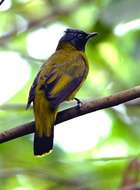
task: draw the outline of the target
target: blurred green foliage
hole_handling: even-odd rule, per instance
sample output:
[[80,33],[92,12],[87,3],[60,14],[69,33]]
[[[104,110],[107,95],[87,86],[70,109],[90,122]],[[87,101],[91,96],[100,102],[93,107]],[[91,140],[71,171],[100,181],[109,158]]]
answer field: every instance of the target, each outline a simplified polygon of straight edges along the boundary
[[[19,53],[21,57],[27,61],[31,71],[30,78],[22,88],[13,96],[9,99],[0,111],[0,132],[33,120],[33,116],[32,111],[26,111],[18,105],[25,105],[27,100],[29,88],[43,60],[30,57],[27,46],[27,36],[40,28],[46,28],[55,23],[60,23],[68,27],[77,28],[88,31],[97,31],[99,34],[95,40],[91,40],[86,47],[86,52],[90,65],[90,71],[87,79],[81,90],[79,91],[77,96],[81,99],[95,98],[111,94],[140,84],[139,70],[140,64],[140,42],[140,13],[139,9],[140,5],[140,1],[136,0],[78,0],[17,0],[9,0],[9,8],[2,10],[4,6],[8,2],[5,1],[0,10],[0,51],[14,51]],[[0,189],[5,190],[68,190],[72,189],[77,190],[97,190],[101,189],[108,190],[120,190],[123,179],[125,169],[129,162],[129,158],[137,157],[140,152],[140,132],[139,128],[140,124],[140,100],[136,100],[117,108],[111,108],[106,111],[111,120],[112,129],[108,137],[100,141],[96,146],[89,150],[78,153],[67,153],[56,145],[52,154],[47,157],[39,158],[34,158],[32,150],[32,135],[26,136],[0,145]],[[108,159],[100,156],[97,160],[96,151],[100,150],[101,155],[104,150],[109,144],[114,151],[117,146],[125,146],[127,150],[125,157],[121,159],[113,158],[113,153],[111,156],[111,149],[108,149]],[[16,105],[8,109],[8,104]],[[5,63],[1,59],[0,67]],[[57,44],[53,44],[55,48]],[[90,126],[95,128],[97,126]]]

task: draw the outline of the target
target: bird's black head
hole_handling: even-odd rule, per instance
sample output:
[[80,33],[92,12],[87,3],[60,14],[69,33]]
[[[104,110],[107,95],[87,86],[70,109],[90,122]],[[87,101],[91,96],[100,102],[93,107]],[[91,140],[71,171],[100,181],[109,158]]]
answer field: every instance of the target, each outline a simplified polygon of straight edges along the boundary
[[70,43],[77,49],[81,51],[84,51],[85,49],[86,42],[92,37],[93,37],[98,34],[95,32],[91,33],[87,33],[83,31],[75,29],[67,29],[65,32],[65,33],[60,40],[58,44],[58,48],[57,48],[58,50],[60,46],[61,47],[62,44],[66,43]]

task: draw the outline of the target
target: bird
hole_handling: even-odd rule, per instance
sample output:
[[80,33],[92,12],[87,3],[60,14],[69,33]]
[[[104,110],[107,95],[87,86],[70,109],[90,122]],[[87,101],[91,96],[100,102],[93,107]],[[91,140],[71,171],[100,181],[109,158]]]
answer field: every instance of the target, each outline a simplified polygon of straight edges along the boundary
[[64,34],[60,39],[56,48],[56,50],[41,67],[30,89],[29,94],[28,100],[26,108],[28,109],[33,101],[33,106],[35,121],[34,147],[34,156],[42,156],[47,155],[53,151],[54,126],[58,110],[60,104],[65,101],[69,101],[74,99],[77,100],[77,104],[79,107],[80,100],[74,97],[85,80],[88,74],[89,66],[87,58],[85,52],[85,46],[89,39],[97,35],[97,32],[93,32],[91,33],[83,31],[78,29],[68,28],[64,33]]

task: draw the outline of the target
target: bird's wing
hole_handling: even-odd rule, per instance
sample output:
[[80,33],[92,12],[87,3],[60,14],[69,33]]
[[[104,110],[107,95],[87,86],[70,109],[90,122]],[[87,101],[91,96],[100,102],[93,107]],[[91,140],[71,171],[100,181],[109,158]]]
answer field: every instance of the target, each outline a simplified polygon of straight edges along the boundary
[[55,66],[55,70],[54,68],[47,77],[45,84],[42,89],[43,89],[47,99],[48,99],[50,104],[52,108],[56,108],[59,104],[65,100],[78,88],[81,83],[85,78],[87,74],[88,70],[88,69],[85,63],[85,59],[81,56],[80,55],[76,61],[74,62],[70,62],[72,61],[59,65],[61,64]]
[[35,78],[33,83],[30,89],[29,94],[28,101],[26,107],[27,110],[29,108],[31,103],[34,101],[35,95],[35,89],[38,83],[38,80],[40,72],[39,72]]

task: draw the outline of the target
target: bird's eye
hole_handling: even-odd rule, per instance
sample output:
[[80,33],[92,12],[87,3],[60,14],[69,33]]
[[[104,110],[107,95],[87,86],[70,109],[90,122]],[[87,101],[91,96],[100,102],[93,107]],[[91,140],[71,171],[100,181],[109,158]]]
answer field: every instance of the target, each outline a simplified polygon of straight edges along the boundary
[[82,38],[84,36],[82,34],[78,34],[78,38]]

